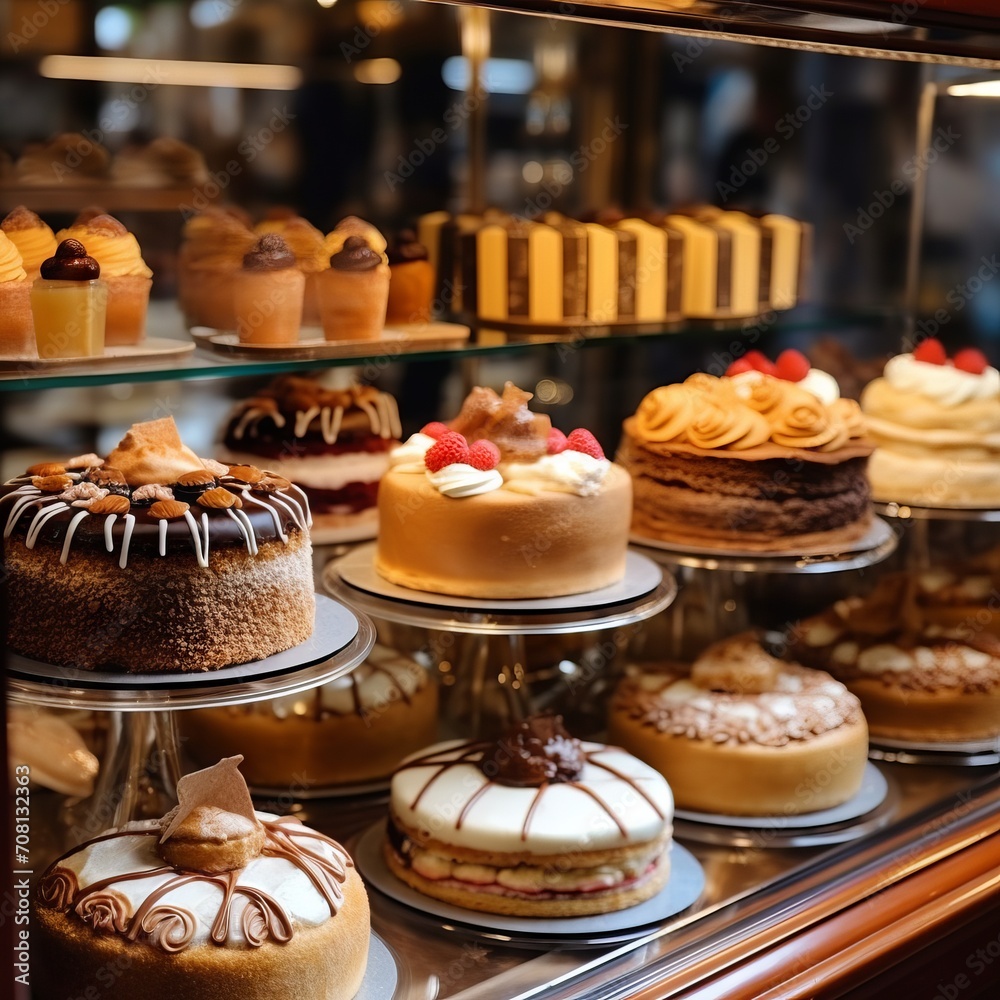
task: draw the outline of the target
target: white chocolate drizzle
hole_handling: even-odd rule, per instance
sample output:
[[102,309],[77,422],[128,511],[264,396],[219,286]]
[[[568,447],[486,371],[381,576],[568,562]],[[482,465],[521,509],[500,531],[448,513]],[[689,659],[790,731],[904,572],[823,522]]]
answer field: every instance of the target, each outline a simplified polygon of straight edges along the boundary
[[79,511],[73,518],[68,526],[60,557],[60,563],[64,565],[67,561],[73,536],[79,523],[88,516],[88,511],[84,509]]
[[56,514],[63,510],[69,509],[69,507],[64,501],[58,501],[47,509],[43,507],[38,510],[33,519],[30,527],[26,536],[25,544],[28,549],[32,549],[36,542],[39,534],[45,523]]
[[123,535],[122,548],[119,563],[120,568],[126,568],[130,543],[136,519],[131,513],[124,515],[125,525]]
[[110,553],[114,552],[113,525],[117,518],[117,514],[110,514],[105,518],[104,527],[104,536],[106,551]]

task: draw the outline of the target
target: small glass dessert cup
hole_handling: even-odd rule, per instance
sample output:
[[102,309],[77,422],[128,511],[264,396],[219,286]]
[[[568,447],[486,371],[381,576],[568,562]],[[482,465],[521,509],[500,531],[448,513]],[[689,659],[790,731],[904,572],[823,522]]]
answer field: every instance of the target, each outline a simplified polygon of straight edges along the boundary
[[64,240],[58,246],[54,257],[48,259],[41,265],[41,277],[34,281],[31,291],[31,305],[38,356],[41,360],[101,356],[104,352],[108,291],[106,283],[100,279],[100,267],[78,240]]
[[260,238],[243,260],[243,266],[234,279],[233,296],[237,334],[242,344],[265,345],[293,344],[298,341],[301,324],[306,276],[298,269],[295,256],[281,235],[269,232]]

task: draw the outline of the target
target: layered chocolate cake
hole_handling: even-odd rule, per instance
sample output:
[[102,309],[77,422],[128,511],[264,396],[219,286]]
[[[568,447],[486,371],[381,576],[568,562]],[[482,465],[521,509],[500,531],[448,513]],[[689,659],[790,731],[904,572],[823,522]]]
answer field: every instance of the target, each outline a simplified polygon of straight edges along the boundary
[[249,465],[226,465],[199,457],[182,443],[172,417],[135,425],[105,459],[93,454],[33,467],[0,488],[0,511],[5,525],[4,568],[8,576],[9,646],[16,652],[51,664],[86,669],[110,668],[134,672],[201,671],[262,658],[301,643],[313,632],[315,607],[308,506],[304,492],[282,477]]
[[160,820],[142,821],[109,832],[73,849],[50,866],[38,882],[32,915],[32,995],[39,1000],[59,1000],[80,995],[81,984],[114,983],[114,995],[174,1000],[179,996],[265,1000],[296,997],[348,1000],[356,995],[364,977],[370,937],[370,917],[366,891],[350,857],[339,844],[291,818],[255,813],[235,756],[178,782],[179,805]]
[[626,471],[608,461],[591,432],[577,428],[567,436],[552,427],[548,417],[528,410],[530,395],[508,382],[501,396],[486,387],[475,387],[452,422],[430,424],[391,454],[392,467],[380,484],[378,501],[380,521],[375,570],[392,583],[417,590],[476,598],[539,598],[585,592],[611,585],[624,577],[632,489]]
[[671,784],[678,808],[725,815],[790,816],[831,808],[849,800],[860,789],[868,751],[867,727],[857,698],[827,673],[780,661],[769,655],[749,633],[714,643],[690,666],[662,664],[655,669],[632,670],[618,685],[611,704],[608,738],[659,770]]
[[340,541],[374,537],[378,526],[377,499],[380,479],[389,467],[389,454],[401,437],[400,419],[394,397],[371,386],[327,387],[315,378],[288,375],[278,377],[270,385],[235,407],[226,424],[219,456],[224,462],[260,464],[301,487],[308,497],[316,540],[331,536]]
[[383,852],[388,866],[405,883],[428,896],[474,910],[521,916],[553,917],[604,913],[626,908],[656,895],[668,882],[673,803],[670,788],[660,774],[619,748],[575,740],[565,729],[559,716],[536,716],[520,723],[500,742],[449,742],[432,747],[404,763],[393,777],[388,832]]
[[721,378],[697,373],[684,382],[655,389],[642,400],[635,415],[626,420],[618,460],[631,473],[635,496],[632,531],[637,538],[723,550],[805,554],[827,551],[858,541],[870,528],[872,514],[866,466],[874,445],[867,439],[863,417],[856,403],[840,398],[834,380],[812,370],[802,357],[802,364],[787,362],[788,375],[799,375],[795,382],[748,366]]

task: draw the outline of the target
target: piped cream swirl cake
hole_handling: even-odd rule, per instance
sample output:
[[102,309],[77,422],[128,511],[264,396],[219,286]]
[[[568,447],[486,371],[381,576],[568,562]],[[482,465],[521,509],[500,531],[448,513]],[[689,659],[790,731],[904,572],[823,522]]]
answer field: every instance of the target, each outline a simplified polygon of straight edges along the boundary
[[745,633],[712,645],[688,668],[663,664],[652,670],[634,670],[621,680],[611,703],[608,737],[659,770],[671,782],[678,808],[718,814],[780,816],[808,813],[838,805],[850,799],[860,788],[868,750],[866,724],[857,698],[827,673],[781,662],[764,651],[752,635]]
[[617,747],[579,741],[568,734],[557,716],[535,716],[517,725],[502,741],[443,742],[404,762],[393,777],[388,832],[383,852],[390,869],[407,884],[431,897],[479,911],[525,916],[574,916],[620,910],[654,896],[668,881],[673,804],[670,788],[660,774]]
[[4,526],[4,567],[8,575],[9,645],[16,652],[49,663],[86,669],[111,668],[135,672],[198,671],[259,659],[301,643],[312,633],[315,611],[308,504],[302,491],[281,477],[251,466],[228,466],[199,457],[183,444],[171,417],[135,425],[105,460],[94,454],[34,467],[0,487],[0,518]]
[[184,995],[270,1000],[276,997],[314,997],[326,1000],[348,1000],[356,994],[364,975],[370,934],[368,898],[350,857],[339,844],[293,819],[255,812],[233,758],[182,778],[178,785],[179,805],[162,819],[131,824],[80,845],[56,861],[38,881],[33,910],[32,989],[37,1000],[55,1000],[80,994],[80,983],[102,983],[113,977],[116,995],[171,1000]]

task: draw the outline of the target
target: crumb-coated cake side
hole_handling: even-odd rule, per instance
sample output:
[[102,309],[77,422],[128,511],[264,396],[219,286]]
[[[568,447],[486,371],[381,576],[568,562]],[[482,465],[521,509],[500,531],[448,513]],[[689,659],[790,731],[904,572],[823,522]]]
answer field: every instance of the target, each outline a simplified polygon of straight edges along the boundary
[[[805,360],[777,368],[760,355],[758,368],[740,365],[722,378],[697,373],[682,383],[656,388],[643,399],[634,415],[625,421],[618,459],[632,477],[634,492],[633,534],[654,540],[712,548],[771,552],[796,551],[804,554],[859,540],[870,529],[872,513],[865,465],[872,450],[857,403],[841,398],[835,382],[828,374],[810,368]],[[780,377],[772,371],[797,375],[796,379]]]
[[827,673],[781,662],[766,653],[749,633],[726,639],[708,648],[687,671],[681,667],[631,672],[620,681],[610,706],[608,737],[663,773],[672,786],[678,808],[718,814],[745,816],[782,816],[814,812],[847,802],[860,788],[868,751],[867,727],[857,698]]
[[1000,638],[980,624],[977,615],[946,626],[928,621],[928,609],[919,604],[919,580],[905,573],[884,577],[871,595],[844,599],[825,612],[796,624],[789,653],[804,663],[826,669],[845,684],[861,701],[873,737],[927,743],[982,740],[1000,736]]
[[431,423],[390,454],[391,467],[379,486],[379,535],[375,560],[375,570],[392,583],[417,590],[476,598],[542,598],[585,592],[610,585],[624,578],[632,484],[624,470],[608,461],[593,434],[582,428],[565,435],[552,426],[548,417],[527,410],[531,396],[508,381],[502,395],[478,386],[466,399],[458,416],[447,424]]
[[135,425],[107,459],[85,454],[63,463],[42,463],[0,487],[0,512],[5,534],[4,561],[9,591],[9,646],[21,654],[55,664],[85,669],[115,668],[135,672],[207,670],[261,658],[302,643],[313,631],[315,610],[308,504],[302,491],[281,477],[250,466],[229,466],[199,458],[182,444],[171,418]]
[[188,736],[187,751],[198,761],[205,762],[237,752],[244,754],[242,769],[251,785],[272,788],[288,786],[290,780],[307,788],[337,786],[387,779],[402,759],[437,739],[438,688],[427,668],[409,657],[377,643],[365,661],[350,673],[306,693],[246,705],[184,711],[177,722],[183,735]]
[[617,747],[579,741],[566,733],[558,716],[542,715],[524,720],[499,742],[454,741],[431,747],[403,763],[393,777],[385,856],[389,868],[406,884],[430,897],[478,911],[521,916],[555,917],[603,913],[624,909],[655,896],[668,881],[673,804],[670,788],[660,774]]
[[368,896],[349,856],[339,844],[291,818],[256,813],[236,768],[238,756],[182,778],[178,786],[180,805],[160,820],[135,823],[82,844],[53,863],[37,883],[33,908],[32,987],[36,1000],[59,1000],[79,994],[81,984],[113,981],[116,995],[174,1000],[179,996],[273,1000],[277,997],[309,997],[318,1000],[350,1000],[359,989],[365,972],[370,935]]

